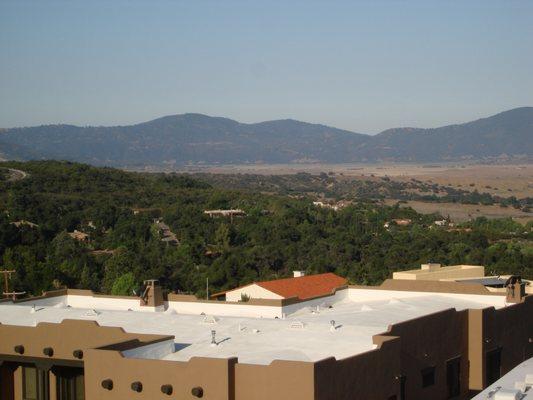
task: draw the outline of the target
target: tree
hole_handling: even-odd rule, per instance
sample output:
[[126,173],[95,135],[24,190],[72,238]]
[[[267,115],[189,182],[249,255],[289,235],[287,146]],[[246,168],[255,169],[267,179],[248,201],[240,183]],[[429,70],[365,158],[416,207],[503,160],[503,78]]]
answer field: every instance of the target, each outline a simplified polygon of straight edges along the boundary
[[111,294],[116,295],[131,295],[136,286],[135,278],[133,273],[129,272],[117,278],[113,284],[111,291]]

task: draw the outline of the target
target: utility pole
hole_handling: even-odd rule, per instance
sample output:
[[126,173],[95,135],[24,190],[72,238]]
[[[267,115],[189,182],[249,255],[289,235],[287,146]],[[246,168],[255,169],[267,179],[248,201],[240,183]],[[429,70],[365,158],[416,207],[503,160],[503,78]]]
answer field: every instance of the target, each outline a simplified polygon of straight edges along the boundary
[[207,276],[206,281],[206,300],[209,300],[209,280]]
[[14,271],[16,270],[3,270],[1,271],[0,271],[4,276],[4,296],[6,296],[7,298],[9,291],[9,281],[11,278],[11,274],[16,272]]

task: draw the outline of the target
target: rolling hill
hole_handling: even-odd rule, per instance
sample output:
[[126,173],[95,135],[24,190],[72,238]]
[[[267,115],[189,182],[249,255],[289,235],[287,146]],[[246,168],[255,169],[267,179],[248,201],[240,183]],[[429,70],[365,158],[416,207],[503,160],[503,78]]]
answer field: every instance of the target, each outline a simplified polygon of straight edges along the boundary
[[25,160],[36,159],[60,159],[100,165],[122,166],[205,164],[282,163],[313,162],[333,163],[390,161],[419,162],[489,159],[499,157],[512,157],[531,158],[533,154],[533,107],[522,107],[472,122],[431,129],[409,128],[390,129],[373,136],[356,133],[322,125],[290,120],[280,120],[249,124],[240,123],[231,119],[195,114],[184,114],[164,117],[136,125],[107,127],[79,127],[71,125],[48,125],[0,130],[0,158]]

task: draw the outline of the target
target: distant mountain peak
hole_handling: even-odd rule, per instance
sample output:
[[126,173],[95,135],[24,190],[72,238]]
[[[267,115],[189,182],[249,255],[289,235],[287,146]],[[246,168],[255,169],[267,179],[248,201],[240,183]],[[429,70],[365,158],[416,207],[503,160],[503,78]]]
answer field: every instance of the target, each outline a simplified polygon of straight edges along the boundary
[[470,122],[429,129],[407,127],[388,129],[375,136],[364,135],[324,125],[299,121],[291,118],[245,124],[231,119],[196,113],[169,115],[135,125],[108,127],[80,127],[69,125],[46,125],[35,127],[0,130],[0,152],[5,158],[24,159],[58,159],[84,162],[99,165],[121,166],[248,163],[290,163],[304,160],[325,163],[378,162],[383,160],[417,162],[486,159],[502,156],[528,158],[533,157],[533,107],[521,107]]

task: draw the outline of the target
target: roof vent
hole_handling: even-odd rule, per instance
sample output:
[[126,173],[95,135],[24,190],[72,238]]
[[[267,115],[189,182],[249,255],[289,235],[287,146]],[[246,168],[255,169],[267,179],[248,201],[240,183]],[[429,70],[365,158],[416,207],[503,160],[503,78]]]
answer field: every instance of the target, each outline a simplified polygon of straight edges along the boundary
[[204,323],[209,324],[216,324],[218,320],[216,317],[210,315],[206,315],[203,320]]
[[83,315],[88,316],[97,316],[102,313],[94,309],[92,309],[88,311]]
[[510,390],[502,389],[495,393],[493,398],[495,399],[493,400],[520,400],[522,397],[522,393],[518,390]]
[[305,324],[303,322],[299,321],[295,321],[291,323],[290,326],[291,329],[303,329],[305,328]]
[[34,313],[40,311],[44,309],[44,307],[36,308],[35,304],[33,304],[30,310],[30,313]]

